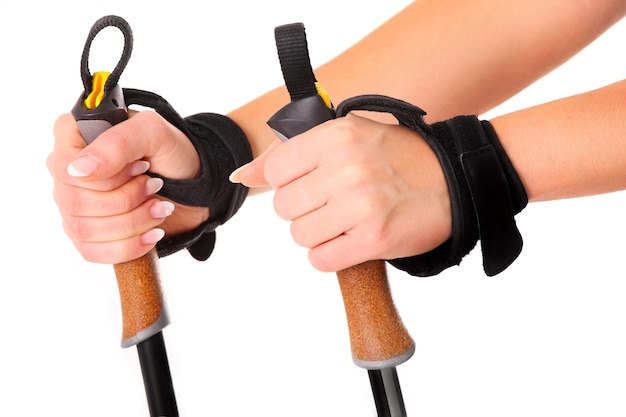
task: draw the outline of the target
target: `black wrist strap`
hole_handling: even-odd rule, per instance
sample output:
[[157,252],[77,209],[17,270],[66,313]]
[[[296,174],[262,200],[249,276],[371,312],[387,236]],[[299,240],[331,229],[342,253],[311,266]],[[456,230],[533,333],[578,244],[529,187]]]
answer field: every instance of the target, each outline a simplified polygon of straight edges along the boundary
[[527,205],[527,197],[520,179],[501,146],[491,123],[479,121],[475,116],[462,116],[430,125],[423,120],[425,113],[422,109],[400,100],[378,95],[365,95],[346,100],[337,107],[338,118],[354,110],[363,110],[390,113],[403,125],[419,133],[434,151],[442,167],[450,194],[452,213],[452,238],[428,253],[389,261],[393,266],[418,276],[428,276],[437,274],[447,268],[460,263],[463,257],[471,251],[480,237],[485,273],[490,276],[500,273],[515,260],[521,251],[522,241],[513,217]]
[[162,257],[186,248],[196,260],[206,260],[212,252],[216,241],[215,229],[233,216],[243,204],[249,189],[241,184],[233,184],[227,179],[231,172],[238,167],[252,160],[252,152],[248,141],[244,133],[237,124],[226,116],[212,113],[201,113],[183,119],[164,98],[154,93],[135,89],[123,89],[127,105],[139,105],[152,108],[166,120],[185,134],[194,146],[200,158],[201,172],[197,178],[189,180],[175,180],[148,173],[149,175],[163,179],[164,185],[158,194],[180,204],[199,207],[208,207],[210,212],[209,220],[192,231],[172,237],[167,237],[157,244],[158,255]]
[[[518,176],[512,177],[510,171],[508,179],[498,154],[505,155],[490,123],[485,121],[481,122],[474,116],[460,116],[446,121],[469,187],[477,219],[485,273],[490,276],[496,275],[505,269],[517,258],[522,248],[522,239],[515,222],[514,215],[526,205],[527,198]],[[489,137],[486,132],[485,125],[489,130]],[[508,172],[512,169],[509,162]],[[513,194],[515,197],[516,209]]]

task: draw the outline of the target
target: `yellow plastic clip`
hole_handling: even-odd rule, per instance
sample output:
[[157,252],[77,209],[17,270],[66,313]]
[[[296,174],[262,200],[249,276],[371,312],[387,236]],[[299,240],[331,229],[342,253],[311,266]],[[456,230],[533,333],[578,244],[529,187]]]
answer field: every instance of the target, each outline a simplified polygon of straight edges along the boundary
[[104,98],[104,87],[107,80],[111,72],[101,71],[99,72],[95,72],[92,77],[92,90],[91,92],[84,101],[86,108],[90,109],[94,109],[98,107]]
[[324,88],[319,82],[315,82],[315,86],[318,94],[319,95],[321,96],[324,102],[329,109],[333,109],[333,105],[328,94]]

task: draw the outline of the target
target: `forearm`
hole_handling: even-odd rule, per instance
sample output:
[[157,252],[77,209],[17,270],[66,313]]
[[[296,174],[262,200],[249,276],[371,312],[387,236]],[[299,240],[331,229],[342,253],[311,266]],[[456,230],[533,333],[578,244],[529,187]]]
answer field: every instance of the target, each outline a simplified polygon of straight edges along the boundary
[[626,189],[626,80],[590,92],[566,98],[495,118],[491,121],[507,153],[524,184],[530,201],[537,201],[576,197],[611,192]]
[[[480,114],[505,100],[574,55],[624,15],[626,2],[615,0],[546,1],[542,0],[520,1],[481,0],[471,1],[445,0],[417,0],[352,47],[316,70],[317,79],[323,84],[335,103],[352,96],[371,93],[384,94],[416,104],[425,109],[431,122],[461,114]],[[278,88],[228,114],[244,129],[250,140],[254,156],[258,156],[275,138],[266,125],[266,120],[289,100],[284,88]]]

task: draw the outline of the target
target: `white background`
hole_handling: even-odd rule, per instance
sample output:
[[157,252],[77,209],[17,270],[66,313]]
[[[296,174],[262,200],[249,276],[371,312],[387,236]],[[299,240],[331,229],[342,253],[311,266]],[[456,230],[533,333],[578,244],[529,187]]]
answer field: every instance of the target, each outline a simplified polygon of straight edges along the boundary
[[[0,416],[146,416],[147,410],[135,349],[120,348],[121,323],[117,290],[111,266],[85,263],[65,236],[51,194],[52,185],[44,162],[53,145],[52,126],[56,116],[69,110],[82,90],[78,67],[84,41],[93,21],[106,14],[118,14],[129,20],[135,35],[135,52],[120,82],[123,86],[152,90],[164,96],[184,115],[205,111],[225,113],[283,82],[272,37],[275,25],[305,22],[314,67],[324,63],[399,10],[409,1],[236,1],[118,2],[0,1],[1,152],[0,157],[2,239],[0,283]],[[624,277],[625,194],[618,194],[531,205],[517,217],[526,245],[521,257],[503,274],[488,279],[482,272],[480,250],[475,250],[461,265],[432,278],[417,278],[389,269],[396,304],[418,346],[413,358],[398,368],[409,416],[626,416],[626,285]],[[342,303],[334,274],[321,274],[308,265],[305,251],[291,242],[287,225],[272,213],[271,194],[250,198],[236,217],[218,231],[218,246],[208,263],[195,262],[184,252],[162,260],[163,284],[172,321],[165,334],[181,416],[375,416],[366,372],[352,364]],[[485,117],[599,87],[626,77],[626,22],[621,22],[570,62]],[[106,65],[105,70],[117,61],[121,40]]]

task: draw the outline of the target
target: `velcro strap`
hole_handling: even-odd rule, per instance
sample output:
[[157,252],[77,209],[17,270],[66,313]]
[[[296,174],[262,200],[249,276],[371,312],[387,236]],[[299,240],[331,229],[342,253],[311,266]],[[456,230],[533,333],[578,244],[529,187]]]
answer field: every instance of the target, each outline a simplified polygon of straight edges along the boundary
[[185,121],[164,98],[154,93],[141,90],[124,88],[124,95],[127,105],[137,105],[152,108],[167,121],[186,135],[195,147],[201,161],[201,173],[197,178],[189,180],[177,180],[163,177],[153,173],[148,173],[149,175],[163,179],[164,183],[158,194],[184,205],[202,207],[208,207],[216,197],[215,187],[207,186],[215,178],[211,178],[211,167],[210,155],[203,151],[203,146],[190,129]]
[[495,149],[485,134],[481,122],[474,116],[460,116],[446,121],[450,129],[470,190],[477,217],[483,260],[483,266],[487,275],[492,276],[501,272],[505,269],[517,258],[522,248],[522,239],[514,219],[514,211],[510,188]]
[[436,155],[440,163],[445,176],[451,201],[452,219],[452,238],[430,252],[405,258],[394,259],[389,261],[392,265],[413,275],[422,276],[436,275],[445,269],[459,264],[462,258],[473,249],[478,239],[478,230],[475,216],[471,202],[469,187],[465,181],[458,181],[459,177],[463,177],[462,168],[454,156],[455,152],[454,145],[449,141],[440,141],[438,132],[424,121],[425,111],[418,107],[401,100],[381,95],[363,95],[350,98],[337,105],[337,113],[339,117],[347,115],[350,111],[362,110],[389,113],[395,117],[401,125],[405,126],[419,133],[428,144]]
[[215,244],[215,229],[233,216],[243,204],[248,192],[247,187],[229,181],[228,176],[236,168],[252,161],[252,152],[245,134],[237,124],[226,116],[213,113],[200,113],[183,119],[163,97],[151,92],[133,89],[123,89],[127,105],[139,105],[152,108],[166,120],[185,134],[194,146],[200,159],[201,171],[199,177],[189,180],[176,180],[162,177],[153,173],[147,174],[164,180],[164,184],[158,194],[182,205],[210,208],[210,219],[196,229],[189,232],[162,240],[157,245],[159,256],[165,256],[186,248],[195,259],[204,260],[209,257]]
[[522,249],[522,240],[513,216],[524,208],[528,200],[522,183],[503,149],[491,124],[474,116],[462,116],[430,125],[423,120],[425,113],[422,109],[398,99],[376,95],[367,95],[352,98],[340,103],[336,110],[339,118],[354,110],[363,110],[390,113],[403,125],[419,133],[437,156],[445,176],[451,201],[452,221],[452,238],[428,253],[388,261],[393,265],[414,275],[423,276],[434,275],[451,266],[459,264],[464,256],[472,250],[480,238],[485,273],[490,276],[500,273],[516,259]]

